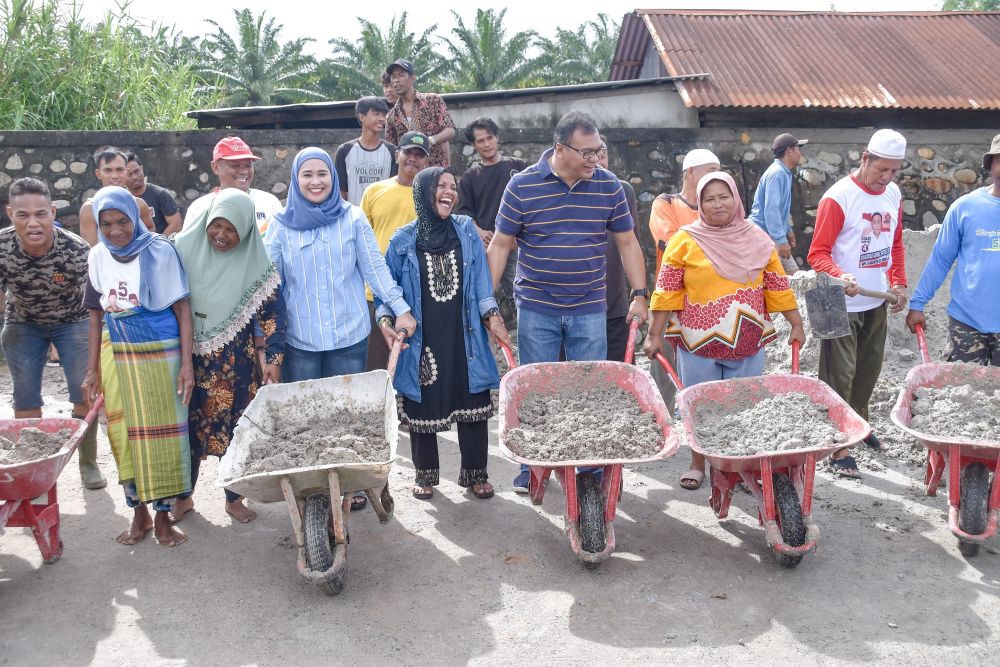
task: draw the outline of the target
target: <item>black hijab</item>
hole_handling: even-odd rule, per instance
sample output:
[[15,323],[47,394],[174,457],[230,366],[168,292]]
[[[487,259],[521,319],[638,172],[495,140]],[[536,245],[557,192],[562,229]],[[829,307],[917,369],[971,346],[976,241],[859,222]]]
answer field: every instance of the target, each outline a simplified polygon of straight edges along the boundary
[[[442,218],[438,215],[436,207],[436,191],[440,177],[446,172],[453,173],[449,170],[441,167],[430,167],[420,171],[414,179],[413,192],[415,208],[417,213],[416,246],[417,251],[437,254],[449,251],[460,244],[458,236],[450,216]],[[457,195],[455,203],[457,206]]]

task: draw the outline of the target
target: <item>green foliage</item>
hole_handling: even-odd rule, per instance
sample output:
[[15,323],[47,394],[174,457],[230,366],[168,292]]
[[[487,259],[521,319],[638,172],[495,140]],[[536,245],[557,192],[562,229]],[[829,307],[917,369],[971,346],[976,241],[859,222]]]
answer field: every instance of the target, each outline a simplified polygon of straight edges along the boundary
[[0,0],[0,111],[0,129],[45,130],[181,129],[193,127],[185,112],[205,102],[196,92],[198,80],[187,60],[163,48],[172,39],[170,32],[154,26],[152,36],[127,16],[127,2],[121,5],[118,14],[109,12],[101,22],[91,25],[83,21],[75,4],[66,12],[56,0]]
[[442,38],[448,49],[452,67],[452,86],[459,90],[494,90],[521,87],[534,81],[540,68],[540,58],[526,55],[537,35],[534,31],[521,31],[508,38],[503,24],[507,9],[497,11],[477,9],[474,24],[468,28],[458,12],[452,11],[457,26],[453,29],[454,39]]
[[405,58],[413,63],[419,85],[439,88],[445,76],[449,64],[435,49],[433,34],[437,27],[433,25],[419,35],[409,30],[407,24],[408,16],[405,10],[398,18],[394,17],[385,31],[372,22],[359,17],[358,21],[361,26],[361,35],[354,41],[342,38],[334,38],[328,41],[333,50],[333,57],[320,64],[320,88],[332,99],[355,99],[363,95],[382,95],[381,76],[387,65],[400,58]]
[[229,106],[254,106],[297,101],[304,99],[322,99],[323,95],[305,85],[316,68],[316,60],[303,52],[305,44],[314,40],[307,38],[299,38],[283,44],[278,40],[283,25],[275,25],[275,18],[266,19],[266,12],[255,18],[249,9],[233,10],[237,28],[235,40],[229,31],[213,20],[207,20],[215,28],[215,32],[207,37],[204,44],[208,62],[198,70],[202,75],[216,80],[202,89],[222,94],[222,103]]
[[942,6],[942,10],[947,11],[995,11],[1000,10],[1000,0],[945,0]]
[[544,77],[548,85],[563,85],[587,83],[607,80],[616,48],[620,24],[610,20],[607,14],[599,13],[596,21],[587,21],[572,31],[557,27],[555,39],[541,39],[539,45],[542,51],[542,60],[546,66]]

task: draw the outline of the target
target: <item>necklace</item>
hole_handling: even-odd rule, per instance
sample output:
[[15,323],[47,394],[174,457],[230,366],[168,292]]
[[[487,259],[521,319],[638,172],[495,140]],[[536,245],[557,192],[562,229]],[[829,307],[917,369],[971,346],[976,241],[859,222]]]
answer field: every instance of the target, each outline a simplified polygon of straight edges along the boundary
[[445,255],[435,255],[428,252],[424,252],[427,268],[429,289],[433,299],[441,303],[449,301],[457,294],[459,283],[456,254],[454,248]]

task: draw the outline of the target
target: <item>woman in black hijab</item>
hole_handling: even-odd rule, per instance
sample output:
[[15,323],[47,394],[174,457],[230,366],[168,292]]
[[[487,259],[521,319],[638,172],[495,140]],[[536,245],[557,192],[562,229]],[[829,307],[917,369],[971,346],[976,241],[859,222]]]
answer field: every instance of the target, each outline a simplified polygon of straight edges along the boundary
[[[488,420],[495,412],[490,390],[498,387],[499,376],[487,333],[509,345],[509,339],[493,295],[492,282],[482,242],[470,217],[452,214],[459,202],[456,177],[445,168],[433,167],[421,171],[414,180],[414,200],[418,219],[399,229],[391,239],[385,260],[419,326],[401,353],[394,380],[402,423],[409,424],[412,458],[417,472],[412,494],[419,499],[430,499],[440,476],[436,433],[457,425],[462,464],[458,482],[482,500],[495,494],[487,473]],[[392,327],[392,312],[376,299],[380,327]]]

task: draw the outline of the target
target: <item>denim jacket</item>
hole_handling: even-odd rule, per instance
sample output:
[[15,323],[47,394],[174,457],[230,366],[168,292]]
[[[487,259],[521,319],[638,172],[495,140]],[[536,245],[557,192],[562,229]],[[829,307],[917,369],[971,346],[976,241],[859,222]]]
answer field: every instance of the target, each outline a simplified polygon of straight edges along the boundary
[[[498,305],[493,295],[492,282],[482,242],[469,216],[453,215],[452,220],[460,239],[463,258],[462,276],[464,340],[467,359],[469,387],[471,394],[499,387],[499,375],[482,315]],[[398,393],[414,401],[421,401],[421,390],[418,377],[420,356],[423,347],[420,269],[416,252],[416,220],[397,230],[391,239],[386,254],[386,263],[393,278],[403,291],[403,296],[418,324],[416,331],[407,341],[409,347],[401,352],[393,384]],[[376,296],[377,317],[393,316],[393,312]]]

